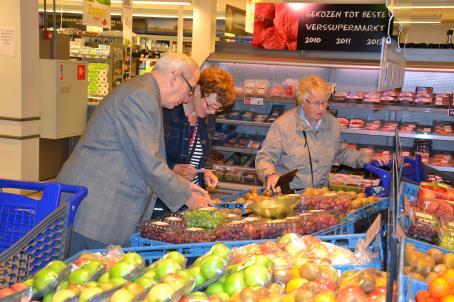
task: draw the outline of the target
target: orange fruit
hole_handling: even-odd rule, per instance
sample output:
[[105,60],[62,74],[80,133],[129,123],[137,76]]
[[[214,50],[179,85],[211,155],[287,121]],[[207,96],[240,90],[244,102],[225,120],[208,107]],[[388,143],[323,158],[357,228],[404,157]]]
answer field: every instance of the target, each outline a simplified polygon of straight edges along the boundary
[[302,278],[298,277],[300,278],[294,278],[287,282],[286,288],[285,289],[286,293],[290,293],[304,285],[307,281],[308,282],[306,279]]
[[426,299],[430,297],[430,293],[426,290],[420,290],[422,291],[418,291],[416,295],[416,302],[422,302],[426,301]]
[[439,298],[449,295],[450,289],[448,281],[443,278],[439,277],[437,277],[432,280],[429,284],[428,289],[432,297]]
[[443,273],[440,277],[448,281],[449,287],[450,285],[451,293],[454,289],[454,269],[449,269],[444,272]]
[[452,294],[449,295],[444,297],[440,299],[440,302],[454,302],[454,295],[450,295]]

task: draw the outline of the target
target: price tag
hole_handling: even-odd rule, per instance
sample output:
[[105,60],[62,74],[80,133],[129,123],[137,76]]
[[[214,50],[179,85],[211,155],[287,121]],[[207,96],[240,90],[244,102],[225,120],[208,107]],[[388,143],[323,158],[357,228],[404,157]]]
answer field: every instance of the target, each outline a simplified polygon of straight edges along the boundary
[[365,249],[368,248],[373,239],[374,239],[380,230],[381,228],[381,218],[382,218],[381,214],[378,214],[375,220],[371,226],[369,228],[366,233],[366,238],[364,243],[364,247]]
[[454,116],[454,109],[448,109],[448,115],[450,116]]
[[244,97],[244,104],[249,105],[263,105],[264,103],[264,99],[259,97]]
[[409,202],[407,197],[404,197],[404,207],[411,222],[414,224],[416,223],[415,216],[414,212]]

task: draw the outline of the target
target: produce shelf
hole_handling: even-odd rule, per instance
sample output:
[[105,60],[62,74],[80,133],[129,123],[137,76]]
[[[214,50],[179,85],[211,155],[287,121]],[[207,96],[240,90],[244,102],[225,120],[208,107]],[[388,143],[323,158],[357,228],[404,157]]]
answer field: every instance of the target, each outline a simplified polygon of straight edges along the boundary
[[239,183],[235,183],[223,182],[222,181],[218,183],[218,187],[221,189],[228,189],[242,191],[247,191],[250,189],[258,189],[262,188],[262,186],[252,185],[243,184]]
[[444,114],[448,115],[450,109],[444,108],[429,107],[417,106],[398,106],[394,105],[376,104],[354,103],[330,101],[329,105],[331,109],[342,108],[362,108],[374,110],[400,111],[419,112],[435,113],[440,114]]
[[241,125],[252,126],[267,127],[269,127],[273,124],[271,123],[261,122],[247,121],[239,120],[223,119],[219,119],[220,118],[216,119],[217,124],[218,123],[227,124]]
[[255,172],[256,170],[255,168],[251,167],[240,166],[234,165],[217,164],[213,164],[213,168],[216,170],[220,169],[231,170],[235,170],[246,171]]
[[431,167],[438,170],[443,172],[447,172],[454,173],[454,167],[441,166],[437,166],[429,165]]
[[258,150],[245,147],[244,148],[238,147],[234,147],[218,146],[214,146],[213,145],[212,150],[218,151],[229,152],[236,152],[248,154],[256,154]]
[[[450,141],[454,141],[454,135],[440,135],[436,134],[414,133],[407,133],[399,132],[399,136],[402,138],[406,138],[427,139],[437,140]],[[341,129],[341,132],[344,133],[362,135],[383,136],[390,137],[394,137],[394,132],[390,132],[374,130],[360,129],[353,129],[347,128],[345,129]]]

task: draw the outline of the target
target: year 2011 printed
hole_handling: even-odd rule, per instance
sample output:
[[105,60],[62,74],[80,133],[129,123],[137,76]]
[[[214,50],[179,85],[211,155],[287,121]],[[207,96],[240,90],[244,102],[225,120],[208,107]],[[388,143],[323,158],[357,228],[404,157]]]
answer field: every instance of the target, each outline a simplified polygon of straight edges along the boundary
[[336,45],[349,45],[351,42],[351,38],[336,38]]

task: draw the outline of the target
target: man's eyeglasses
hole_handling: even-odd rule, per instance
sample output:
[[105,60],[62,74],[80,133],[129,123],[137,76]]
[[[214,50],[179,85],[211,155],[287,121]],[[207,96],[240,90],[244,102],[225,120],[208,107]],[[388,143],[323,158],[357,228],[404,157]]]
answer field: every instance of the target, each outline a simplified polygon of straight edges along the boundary
[[184,80],[188,86],[189,90],[188,95],[190,97],[194,95],[195,87],[193,87],[182,73],[180,74],[181,76]]
[[315,102],[311,101],[308,99],[306,99],[306,102],[310,105],[316,107],[323,106],[321,107],[326,107],[328,105],[328,101],[319,102]]

